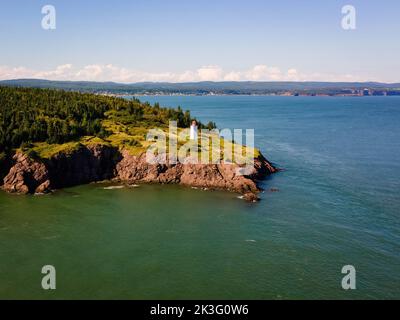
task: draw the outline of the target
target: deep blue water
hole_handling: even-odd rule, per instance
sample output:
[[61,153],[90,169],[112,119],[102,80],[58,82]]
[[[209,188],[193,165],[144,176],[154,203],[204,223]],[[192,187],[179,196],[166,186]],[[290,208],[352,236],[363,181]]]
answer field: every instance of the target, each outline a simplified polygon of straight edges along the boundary
[[[400,297],[400,97],[280,97],[246,96],[148,96],[139,99],[171,107],[182,106],[204,122],[214,120],[220,128],[254,128],[256,136],[255,143],[269,160],[286,169],[264,182],[264,189],[278,188],[281,192],[273,193],[265,192],[260,203],[249,211],[248,215],[257,215],[260,223],[257,228],[266,228],[260,233],[278,246],[284,241],[288,250],[295,252],[299,260],[284,268],[304,269],[316,273],[314,281],[328,281],[329,277],[337,278],[342,265],[349,264],[356,266],[358,283],[357,293],[335,292],[335,296],[342,297],[360,296],[365,297]],[[277,232],[275,236],[270,233],[272,228]],[[282,250],[281,255],[289,254]]]

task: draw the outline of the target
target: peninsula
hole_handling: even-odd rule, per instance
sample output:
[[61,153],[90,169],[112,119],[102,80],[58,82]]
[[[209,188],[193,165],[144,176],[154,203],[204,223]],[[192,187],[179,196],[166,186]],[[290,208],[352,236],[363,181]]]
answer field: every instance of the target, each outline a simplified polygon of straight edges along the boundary
[[[178,184],[202,188],[227,190],[243,194],[246,200],[256,201],[259,190],[256,181],[278,170],[255,148],[253,152],[254,158],[252,169],[244,174],[238,174],[241,164],[224,162],[202,163],[175,163],[153,164],[146,161],[146,151],[151,143],[145,137],[149,129],[156,128],[167,131],[169,121],[176,121],[179,131],[189,127],[192,118],[189,111],[183,111],[179,106],[177,109],[163,108],[157,104],[153,106],[135,99],[127,100],[122,98],[91,94],[48,89],[0,87],[0,183],[6,192],[26,194],[47,193],[60,188],[98,181],[111,180],[127,184],[146,183]],[[198,121],[200,129],[214,129],[215,125],[212,121],[205,125]],[[221,144],[234,143],[221,138]],[[179,140],[178,144],[184,143]]]

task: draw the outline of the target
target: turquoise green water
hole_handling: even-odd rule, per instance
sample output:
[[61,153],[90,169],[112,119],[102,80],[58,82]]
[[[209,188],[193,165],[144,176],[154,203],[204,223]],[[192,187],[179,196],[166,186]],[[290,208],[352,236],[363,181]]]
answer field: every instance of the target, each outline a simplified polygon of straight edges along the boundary
[[[255,128],[257,144],[269,159],[286,169],[263,182],[264,192],[260,203],[249,204],[237,198],[237,194],[189,189],[175,186],[142,185],[138,188],[104,189],[107,185],[95,184],[66,189],[47,196],[14,196],[0,193],[0,298],[83,298],[170,299],[181,298],[266,299],[309,298],[313,299],[400,298],[400,200],[398,195],[400,170],[400,98],[359,98],[211,97],[147,97],[151,102],[158,101],[165,105],[187,107],[202,120],[215,120],[220,127]],[[352,291],[341,290],[341,267],[347,264],[355,265],[357,272],[357,289]],[[41,290],[41,267],[48,264],[55,265],[57,272],[57,289],[52,291]],[[278,188],[279,192],[267,192],[271,187]]]

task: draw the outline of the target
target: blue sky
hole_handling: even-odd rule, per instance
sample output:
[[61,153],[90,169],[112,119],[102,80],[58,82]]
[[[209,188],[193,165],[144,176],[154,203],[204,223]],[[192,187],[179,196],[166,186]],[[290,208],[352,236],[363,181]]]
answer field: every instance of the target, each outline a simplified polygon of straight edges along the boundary
[[[107,1],[97,0],[49,0],[45,1],[27,0],[2,0],[0,6],[0,79],[28,77],[59,79],[132,82],[141,81],[256,80],[380,81],[400,83],[400,2],[396,0],[323,0],[283,0],[279,1],[265,0],[238,1],[234,0],[132,0]],[[350,3],[356,8],[357,30],[342,30],[341,25],[341,7]],[[45,30],[41,28],[42,6],[52,4],[56,9],[56,30]]]

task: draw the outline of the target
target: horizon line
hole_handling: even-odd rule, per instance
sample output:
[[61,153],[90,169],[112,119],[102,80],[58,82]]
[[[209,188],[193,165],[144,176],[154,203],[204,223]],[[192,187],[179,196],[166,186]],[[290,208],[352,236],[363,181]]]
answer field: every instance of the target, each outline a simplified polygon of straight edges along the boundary
[[149,81],[127,82],[107,81],[85,80],[56,80],[37,78],[15,78],[11,79],[0,79],[0,82],[27,81],[35,81],[58,82],[88,83],[101,83],[105,84],[109,83],[123,85],[148,84],[190,84],[213,83],[261,83],[259,84],[266,83],[316,83],[339,84],[377,84],[396,85],[400,85],[400,80],[397,82],[383,82],[370,80],[360,81],[328,81],[306,80],[293,80],[289,81],[281,80],[271,80],[267,81],[263,80],[247,80],[225,81],[215,81],[211,80],[195,81],[178,82],[162,81]]

